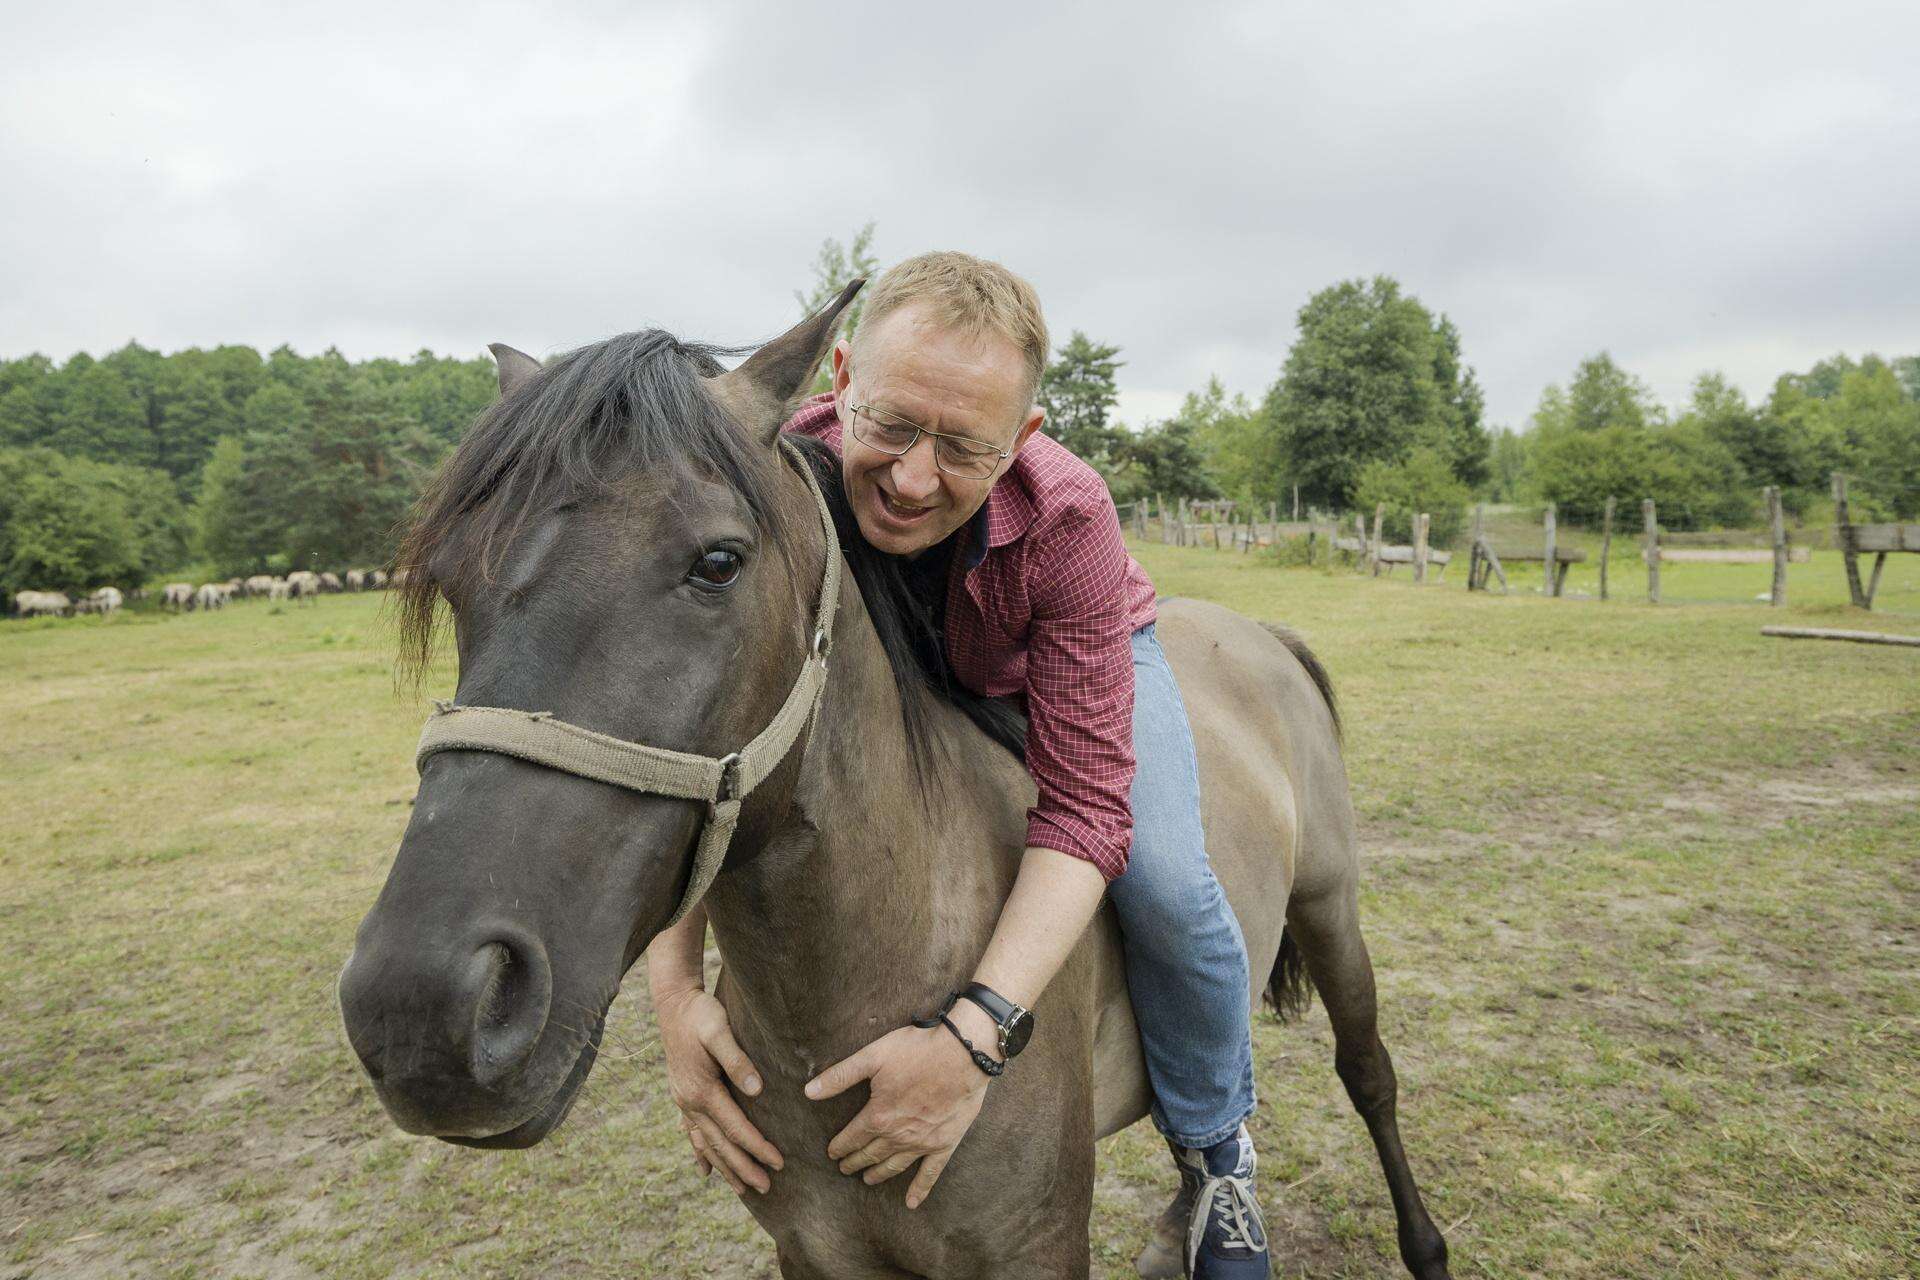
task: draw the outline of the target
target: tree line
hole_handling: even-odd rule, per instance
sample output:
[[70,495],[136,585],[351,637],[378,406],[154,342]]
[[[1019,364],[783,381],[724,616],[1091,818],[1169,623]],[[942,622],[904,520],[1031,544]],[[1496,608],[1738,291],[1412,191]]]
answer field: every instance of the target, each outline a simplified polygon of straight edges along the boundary
[[[1663,523],[1679,528],[1756,523],[1760,488],[1779,485],[1791,512],[1818,517],[1832,470],[1854,474],[1853,500],[1867,519],[1920,514],[1920,357],[1837,356],[1780,378],[1757,405],[1716,372],[1703,373],[1677,413],[1603,351],[1581,362],[1567,383],[1548,386],[1524,427],[1493,430],[1458,327],[1386,276],[1338,282],[1314,294],[1297,313],[1297,336],[1258,401],[1210,379],[1165,420],[1129,426],[1115,418],[1122,349],[1076,330],[1054,350],[1039,390],[1049,433],[1103,473],[1116,501],[1228,498],[1255,505],[1388,512],[1385,533],[1404,541],[1414,512],[1430,512],[1435,544],[1451,541],[1470,502],[1556,503],[1565,520],[1594,520],[1607,498],[1657,500]],[[191,565],[217,577],[387,562],[395,531],[429,475],[496,391],[492,362],[419,353],[408,361],[225,346],[164,354],[132,343],[106,355],[0,360],[0,591],[138,584]],[[871,222],[845,243],[825,240],[796,302],[809,312],[853,277],[880,271]]]
[[410,362],[383,358],[350,362],[336,350],[305,357],[282,345],[264,357],[249,346],[226,346],[165,354],[132,343],[98,359],[83,352],[58,365],[40,354],[0,362],[0,590],[139,584],[194,562],[210,577],[386,562],[393,530],[435,466],[495,391],[494,366],[486,359],[459,360],[421,351]]
[[1176,415],[1131,431],[1113,419],[1121,350],[1076,332],[1058,350],[1041,389],[1052,432],[1104,473],[1118,503],[1143,497],[1216,499],[1333,511],[1386,509],[1385,536],[1407,541],[1414,513],[1431,512],[1434,543],[1452,542],[1472,501],[1557,505],[1564,520],[1596,523],[1608,497],[1656,500],[1663,524],[1679,529],[1758,525],[1764,486],[1778,486],[1790,513],[1825,519],[1830,474],[1851,473],[1855,503],[1872,519],[1920,516],[1920,357],[1834,356],[1803,372],[1782,373],[1765,400],[1754,405],[1718,371],[1699,375],[1688,403],[1674,413],[1604,350],[1582,361],[1566,384],[1549,385],[1524,428],[1491,430],[1484,421],[1484,400],[1455,326],[1385,276],[1337,283],[1315,294],[1298,313],[1298,335],[1265,395],[1257,402],[1227,392],[1216,378],[1187,396]]

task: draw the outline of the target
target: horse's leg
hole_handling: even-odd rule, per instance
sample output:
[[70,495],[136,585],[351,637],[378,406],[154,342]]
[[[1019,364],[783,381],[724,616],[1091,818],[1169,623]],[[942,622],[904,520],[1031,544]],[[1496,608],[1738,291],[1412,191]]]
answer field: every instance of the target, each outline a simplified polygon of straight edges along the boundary
[[1181,1187],[1156,1222],[1148,1244],[1136,1258],[1135,1267],[1142,1280],[1176,1280],[1183,1275],[1187,1230],[1192,1218],[1194,1185],[1183,1179]]
[[1377,1033],[1375,983],[1368,953],[1359,926],[1355,884],[1347,876],[1341,884],[1313,900],[1296,899],[1289,905],[1288,924],[1327,1009],[1336,1040],[1336,1070],[1357,1112],[1366,1124],[1382,1165],[1398,1221],[1398,1241],[1402,1260],[1417,1280],[1449,1280],[1445,1242],[1426,1211],[1400,1141],[1396,1115],[1397,1083],[1391,1060]]

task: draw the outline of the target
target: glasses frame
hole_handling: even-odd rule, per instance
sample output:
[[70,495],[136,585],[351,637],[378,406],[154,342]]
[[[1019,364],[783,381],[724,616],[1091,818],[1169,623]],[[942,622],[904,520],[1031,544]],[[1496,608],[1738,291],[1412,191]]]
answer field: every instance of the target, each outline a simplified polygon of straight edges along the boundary
[[[934,450],[934,459],[938,470],[961,479],[985,480],[1013,454],[1011,448],[998,448],[976,438],[932,431],[888,411],[868,404],[850,405],[848,410],[852,418],[850,428],[860,442],[880,452],[899,457],[909,454],[923,435],[937,440],[948,439],[989,450],[995,460],[986,473],[975,475],[953,470],[943,464],[937,446]],[[881,415],[890,422],[885,424],[911,428],[914,434],[903,448],[894,450],[867,440],[858,430],[858,419],[863,412],[877,425],[883,425]]]

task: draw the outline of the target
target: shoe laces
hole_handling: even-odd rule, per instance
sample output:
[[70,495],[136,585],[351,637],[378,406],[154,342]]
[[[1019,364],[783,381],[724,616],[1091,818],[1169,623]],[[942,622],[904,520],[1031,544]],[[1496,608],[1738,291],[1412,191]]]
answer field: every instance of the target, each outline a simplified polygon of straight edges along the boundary
[[1253,1186],[1253,1169],[1248,1167],[1245,1176],[1227,1175],[1217,1176],[1201,1172],[1195,1213],[1190,1222],[1188,1241],[1189,1271],[1198,1256],[1210,1223],[1220,1222],[1222,1234],[1218,1242],[1222,1249],[1252,1254],[1265,1250],[1264,1227]]

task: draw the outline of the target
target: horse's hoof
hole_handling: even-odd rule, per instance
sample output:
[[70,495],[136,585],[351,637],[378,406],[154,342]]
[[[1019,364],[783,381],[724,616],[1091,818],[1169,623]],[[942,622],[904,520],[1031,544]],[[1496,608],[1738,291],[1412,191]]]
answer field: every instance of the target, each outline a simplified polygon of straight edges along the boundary
[[1136,1266],[1139,1276],[1146,1280],[1180,1280],[1183,1274],[1183,1263],[1178,1248],[1155,1236],[1136,1258]]

